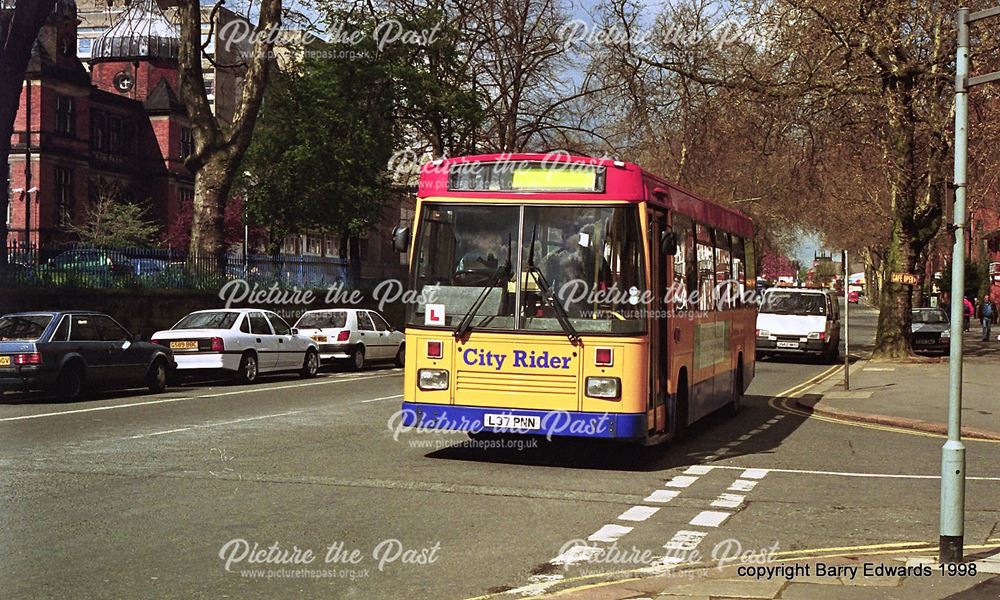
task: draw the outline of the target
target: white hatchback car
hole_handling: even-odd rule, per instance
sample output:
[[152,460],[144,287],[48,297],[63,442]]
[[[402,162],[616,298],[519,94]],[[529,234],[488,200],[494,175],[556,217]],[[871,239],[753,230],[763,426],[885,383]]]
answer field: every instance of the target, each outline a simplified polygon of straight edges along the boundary
[[218,370],[235,374],[238,380],[244,383],[253,383],[261,373],[297,371],[304,377],[312,377],[317,374],[320,362],[317,344],[308,337],[300,334],[275,313],[256,309],[221,309],[194,312],[184,317],[169,330],[156,332],[150,341],[171,348],[177,363],[177,373]]
[[347,360],[350,367],[356,370],[361,369],[369,361],[394,361],[397,366],[403,367],[405,354],[403,332],[393,329],[378,312],[360,309],[325,309],[308,311],[299,318],[295,326],[302,335],[310,337],[318,345],[321,359],[326,360]]

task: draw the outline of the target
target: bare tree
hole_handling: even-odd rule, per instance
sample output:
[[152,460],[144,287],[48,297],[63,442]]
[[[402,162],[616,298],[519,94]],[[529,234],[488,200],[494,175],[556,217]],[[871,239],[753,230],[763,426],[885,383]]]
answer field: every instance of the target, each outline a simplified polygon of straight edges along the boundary
[[194,149],[187,164],[195,174],[195,191],[190,252],[218,256],[221,262],[226,250],[224,246],[224,213],[234,179],[249,144],[263,98],[273,57],[275,33],[281,24],[282,0],[261,0],[258,12],[258,22],[250,55],[246,57],[241,96],[231,124],[225,127],[213,114],[204,85],[201,5],[198,0],[179,0],[177,6],[181,39],[179,56],[180,94],[192,126]]
[[[41,29],[53,11],[55,0],[0,0],[0,83],[0,155],[5,156],[5,165],[10,153],[14,122],[18,111],[23,81],[34,43]],[[2,200],[0,212],[5,217],[0,219],[0,241],[4,247],[0,255],[0,271],[6,267],[8,257],[6,248],[8,233],[6,216],[9,204],[9,168],[2,168]]]

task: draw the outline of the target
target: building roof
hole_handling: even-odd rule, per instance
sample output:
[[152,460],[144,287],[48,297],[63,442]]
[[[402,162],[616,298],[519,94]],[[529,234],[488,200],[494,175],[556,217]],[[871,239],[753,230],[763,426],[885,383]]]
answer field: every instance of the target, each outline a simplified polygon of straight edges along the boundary
[[154,0],[134,0],[130,6],[116,18],[115,22],[93,44],[91,62],[160,59],[176,60],[179,54],[180,38],[179,31],[167,18]]

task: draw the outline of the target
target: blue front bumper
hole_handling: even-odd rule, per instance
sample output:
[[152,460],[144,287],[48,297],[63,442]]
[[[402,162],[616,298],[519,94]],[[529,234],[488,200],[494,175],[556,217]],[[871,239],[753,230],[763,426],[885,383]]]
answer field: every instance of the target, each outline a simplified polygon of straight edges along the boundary
[[[457,431],[527,434],[536,435],[638,440],[647,435],[646,415],[633,413],[597,413],[460,406],[403,402],[402,425],[409,428]],[[515,417],[539,417],[540,428],[531,430],[515,427],[507,428],[489,427],[485,425],[487,415],[509,415]]]

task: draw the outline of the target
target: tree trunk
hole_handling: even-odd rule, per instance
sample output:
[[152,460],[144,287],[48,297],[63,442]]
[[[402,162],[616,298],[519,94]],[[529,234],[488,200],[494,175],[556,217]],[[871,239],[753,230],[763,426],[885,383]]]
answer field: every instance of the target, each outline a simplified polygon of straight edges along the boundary
[[897,215],[894,219],[892,238],[888,256],[882,266],[882,288],[879,297],[879,315],[874,354],[875,357],[897,359],[912,356],[912,338],[910,329],[912,304],[910,286],[891,282],[892,272],[912,273],[915,262],[912,240]]
[[360,255],[360,239],[355,235],[350,236],[350,261],[349,266],[352,285],[355,288],[359,287],[361,282],[362,262],[362,258]]
[[[31,54],[31,49],[41,29],[54,9],[55,0],[36,0],[31,2],[22,1],[15,4],[14,10],[6,9],[0,16],[0,83],[0,137],[0,156],[4,156],[6,168],[2,168],[0,175],[3,192],[0,196],[0,214],[7,215],[9,203],[9,159],[14,123],[18,111],[25,73]],[[8,261],[7,248],[8,229],[5,217],[0,222],[0,246],[4,247],[0,255],[0,271],[5,270]]]
[[213,256],[221,271],[225,264],[226,247],[223,237],[224,228],[223,223],[225,209],[232,183],[232,172],[236,165],[225,155],[217,152],[209,157],[195,174],[195,192],[193,206],[193,217],[190,247],[191,253],[205,260]]

